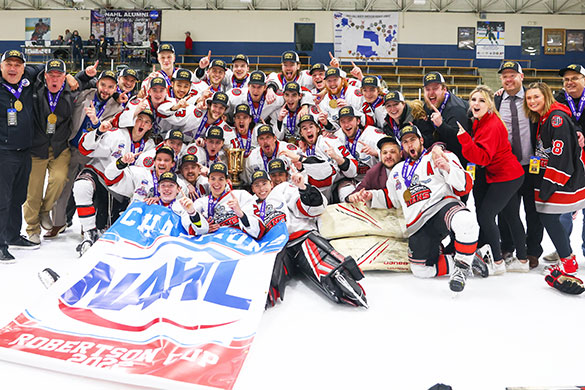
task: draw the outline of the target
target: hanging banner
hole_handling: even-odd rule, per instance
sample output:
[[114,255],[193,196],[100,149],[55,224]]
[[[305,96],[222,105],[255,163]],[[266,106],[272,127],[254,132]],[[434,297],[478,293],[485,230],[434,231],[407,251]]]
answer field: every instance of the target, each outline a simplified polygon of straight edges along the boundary
[[398,30],[398,13],[347,12],[335,12],[333,15],[334,43],[335,55],[338,58],[372,62],[393,62],[397,60],[398,54],[398,42],[397,38]]
[[476,38],[476,59],[505,59],[505,23],[503,22],[477,21]]
[[106,38],[118,42],[141,44],[148,41],[149,37],[154,34],[155,40],[160,41],[162,15],[162,11],[158,10],[108,10],[104,11],[91,11],[91,33],[98,38],[102,35]]
[[264,309],[275,256],[287,242],[288,234],[283,222],[272,228],[263,239],[256,241],[237,229],[221,227],[216,233],[197,237],[185,235],[178,216],[165,207],[135,202],[81,259],[79,268],[58,280],[34,306],[24,311],[0,331],[0,359],[85,376],[157,388],[231,389],[246,357]]

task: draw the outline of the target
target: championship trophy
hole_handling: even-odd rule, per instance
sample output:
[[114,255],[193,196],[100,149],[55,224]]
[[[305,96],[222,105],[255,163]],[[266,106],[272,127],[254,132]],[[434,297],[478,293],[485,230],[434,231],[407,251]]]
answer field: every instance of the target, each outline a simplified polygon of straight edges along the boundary
[[244,149],[240,148],[230,148],[227,152],[228,167],[228,171],[232,184],[233,188],[241,188],[242,184],[243,184],[238,175],[243,172],[244,153]]

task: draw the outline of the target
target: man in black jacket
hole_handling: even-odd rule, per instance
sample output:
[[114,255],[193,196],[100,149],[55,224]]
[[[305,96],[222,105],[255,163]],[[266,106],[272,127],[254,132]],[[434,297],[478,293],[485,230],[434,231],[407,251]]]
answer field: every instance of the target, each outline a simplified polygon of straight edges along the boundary
[[[50,230],[54,227],[49,214],[61,193],[66,181],[71,153],[68,146],[68,140],[71,134],[71,125],[74,95],[66,81],[66,66],[62,60],[54,59],[46,63],[45,70],[38,75],[35,81],[33,98],[35,111],[34,122],[34,137],[31,151],[32,155],[32,168],[29,179],[27,200],[23,208],[25,220],[27,224],[26,230],[30,241],[36,244],[40,244],[41,225],[45,230]],[[43,197],[46,173],[50,177]]]
[[420,121],[416,124],[419,126],[425,140],[429,138],[429,134],[432,134],[432,138],[435,142],[439,141],[445,143],[447,149],[456,154],[464,168],[468,164],[461,151],[461,145],[457,138],[458,126],[457,121],[469,132],[471,126],[468,114],[469,104],[448,90],[445,80],[442,74],[438,72],[430,72],[425,75],[423,79],[425,106],[425,110],[428,116],[427,121]]
[[39,247],[20,235],[22,220],[22,204],[26,201],[28,180],[31,167],[31,150],[33,135],[33,87],[32,82],[43,68],[26,66],[24,54],[17,50],[8,50],[2,56],[0,67],[0,148],[0,190],[0,263],[9,263],[14,262],[14,258],[8,250],[8,246],[35,249]]

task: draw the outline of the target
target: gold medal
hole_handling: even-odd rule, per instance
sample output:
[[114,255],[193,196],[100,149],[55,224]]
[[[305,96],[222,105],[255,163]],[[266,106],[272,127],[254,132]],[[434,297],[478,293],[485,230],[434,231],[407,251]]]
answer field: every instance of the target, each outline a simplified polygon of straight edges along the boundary
[[14,107],[18,112],[22,111],[23,107],[23,105],[21,101],[20,100],[16,100],[14,103]]
[[329,106],[334,109],[337,108],[337,101],[333,99],[331,101],[330,99]]
[[408,203],[411,199],[412,195],[409,189],[406,189],[403,194],[404,201]]
[[57,120],[57,116],[53,113],[49,114],[47,119],[49,124],[56,124]]

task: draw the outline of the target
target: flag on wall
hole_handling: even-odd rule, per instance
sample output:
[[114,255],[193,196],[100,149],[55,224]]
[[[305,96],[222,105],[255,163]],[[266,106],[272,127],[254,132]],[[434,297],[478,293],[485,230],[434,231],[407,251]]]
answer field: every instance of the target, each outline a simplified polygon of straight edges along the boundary
[[398,54],[398,43],[397,39],[398,27],[398,13],[344,12],[334,12],[333,17],[334,39],[335,56],[338,58],[349,58],[353,60],[363,60],[383,62],[396,61]]
[[24,311],[0,331],[0,359],[80,375],[158,388],[182,388],[231,389],[246,357],[264,309],[275,256],[288,240],[285,224],[279,224],[270,230],[263,239],[256,241],[237,229],[221,228],[216,233],[197,237],[185,235],[178,216],[162,206],[150,206],[135,202],[82,258],[79,267],[53,285],[35,305]]

